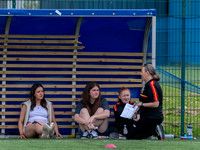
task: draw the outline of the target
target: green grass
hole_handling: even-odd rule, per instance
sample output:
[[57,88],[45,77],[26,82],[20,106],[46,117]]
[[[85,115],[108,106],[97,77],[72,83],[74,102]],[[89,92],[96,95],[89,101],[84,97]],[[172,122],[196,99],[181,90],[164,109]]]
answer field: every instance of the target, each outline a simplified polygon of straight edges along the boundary
[[181,150],[185,149],[190,150],[199,149],[200,141],[200,140],[191,140],[169,139],[164,140],[166,141],[152,140],[123,140],[101,139],[89,139],[85,140],[81,139],[1,139],[0,142],[0,149],[3,150],[34,150],[38,149],[47,150],[83,150],[96,150],[109,149],[104,147],[108,144],[113,144],[118,147],[116,148],[119,150],[127,150],[131,149],[142,150]]

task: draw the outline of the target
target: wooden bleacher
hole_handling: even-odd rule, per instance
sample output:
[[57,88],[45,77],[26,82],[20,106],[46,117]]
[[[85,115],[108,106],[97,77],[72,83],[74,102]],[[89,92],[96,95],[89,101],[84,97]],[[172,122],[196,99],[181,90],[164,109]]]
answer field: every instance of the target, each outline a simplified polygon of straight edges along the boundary
[[[142,86],[140,72],[143,61],[144,53],[132,53],[98,52],[87,52],[87,50],[79,40],[80,35],[0,35],[0,64],[2,77],[1,78],[2,83],[0,85],[1,91],[0,106],[1,124],[0,126],[2,134],[18,134],[17,124],[20,111],[20,104],[24,101],[28,100],[30,88],[34,83],[40,83],[44,86],[46,99],[53,102],[56,118],[57,121],[62,134],[75,134],[78,126],[73,120],[74,110],[81,97],[82,90],[89,81],[94,81],[98,82],[101,88],[102,94],[109,102],[111,109],[116,102],[118,93],[118,92],[121,87],[127,87],[134,91],[135,90],[139,90]],[[113,121],[113,112],[110,121]],[[133,100],[138,100],[136,96]]]

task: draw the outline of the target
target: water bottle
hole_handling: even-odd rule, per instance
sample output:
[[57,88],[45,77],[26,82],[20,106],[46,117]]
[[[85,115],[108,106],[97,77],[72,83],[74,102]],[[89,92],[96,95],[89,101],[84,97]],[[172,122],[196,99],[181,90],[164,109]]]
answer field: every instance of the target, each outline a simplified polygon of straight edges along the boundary
[[165,134],[165,138],[176,138],[176,135],[170,134]]
[[187,137],[192,137],[193,136],[192,129],[192,125],[190,124],[188,124],[187,129]]
[[128,134],[128,131],[126,125],[124,125],[123,134],[126,135]]

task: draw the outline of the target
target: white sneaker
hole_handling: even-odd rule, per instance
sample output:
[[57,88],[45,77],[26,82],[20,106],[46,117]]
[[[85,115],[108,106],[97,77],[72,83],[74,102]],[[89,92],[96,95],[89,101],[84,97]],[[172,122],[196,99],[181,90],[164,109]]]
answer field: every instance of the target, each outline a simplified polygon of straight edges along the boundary
[[42,134],[41,138],[45,139],[49,138],[49,126],[46,124],[45,123],[42,127]]
[[83,134],[81,138],[84,139],[90,138],[89,137],[89,132],[86,130]]
[[98,133],[94,130],[93,129],[90,133],[90,138],[97,139],[98,137]]
[[55,126],[56,125],[52,122],[49,127],[49,137],[52,138],[54,134],[55,130],[54,132]]

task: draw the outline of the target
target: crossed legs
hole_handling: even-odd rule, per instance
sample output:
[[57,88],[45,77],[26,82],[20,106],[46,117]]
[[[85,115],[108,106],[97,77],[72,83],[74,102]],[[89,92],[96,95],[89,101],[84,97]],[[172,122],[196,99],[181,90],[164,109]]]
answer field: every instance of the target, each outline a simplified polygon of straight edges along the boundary
[[[95,126],[98,126],[98,130],[100,133],[104,133],[106,130],[108,125],[108,121],[107,118],[105,119],[95,119],[93,123]],[[91,116],[90,115],[87,109],[86,108],[82,108],[84,109],[81,109],[80,113],[80,117],[86,121],[88,121]],[[89,129],[88,128],[86,125],[80,124],[79,123],[80,128],[84,133],[84,131]],[[101,108],[98,108],[94,115],[96,115],[100,114],[104,111],[103,108],[99,107]]]

